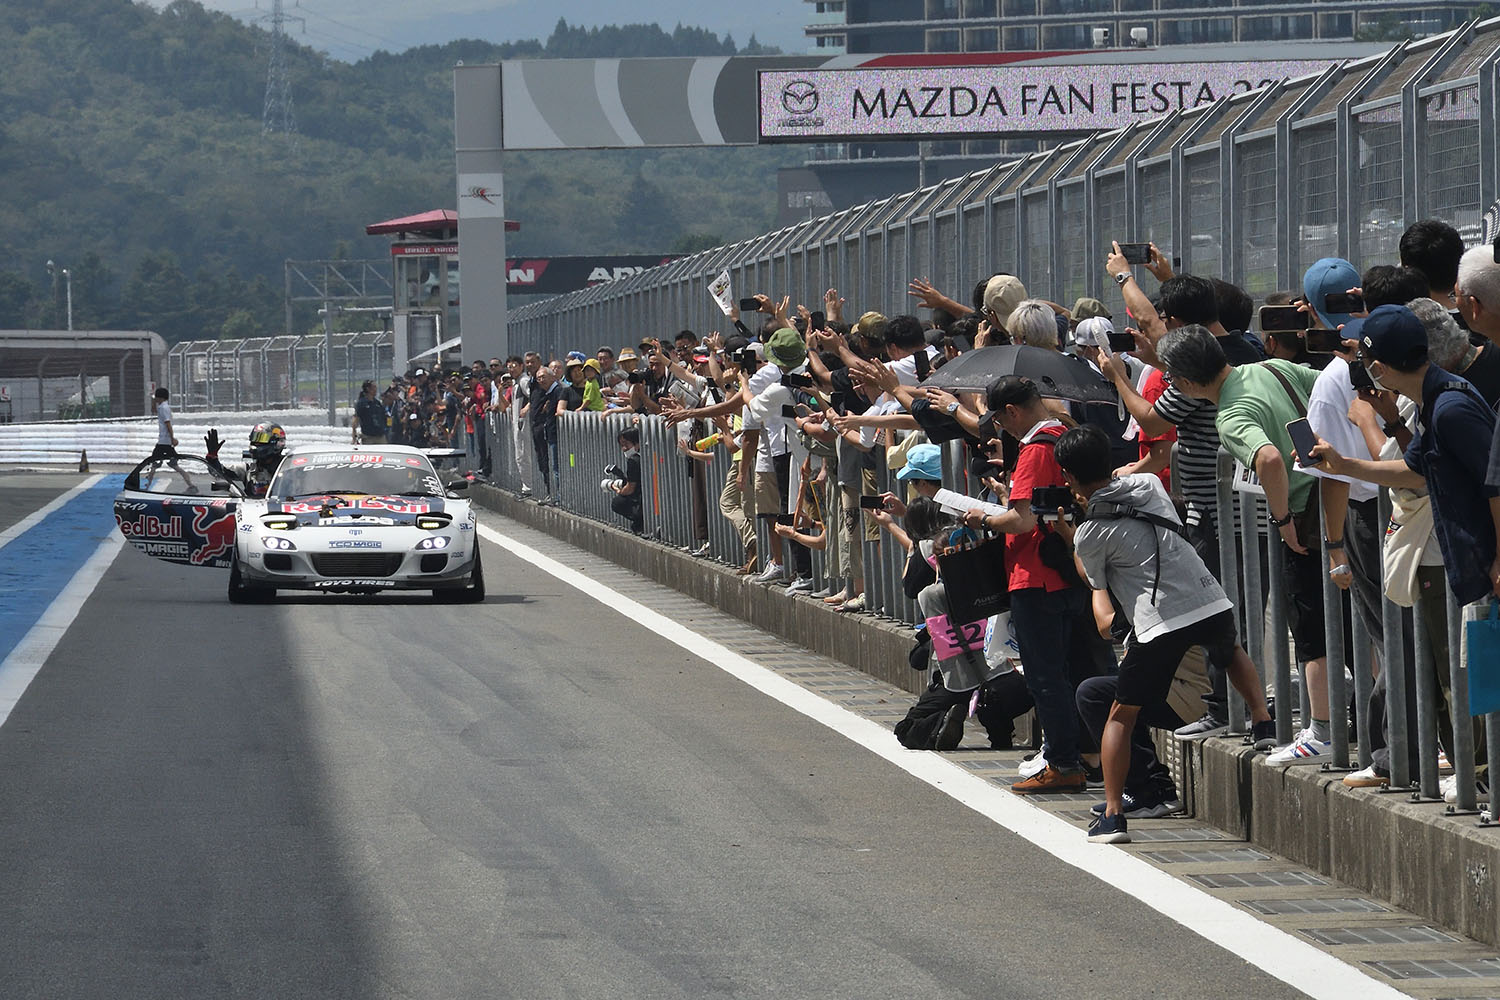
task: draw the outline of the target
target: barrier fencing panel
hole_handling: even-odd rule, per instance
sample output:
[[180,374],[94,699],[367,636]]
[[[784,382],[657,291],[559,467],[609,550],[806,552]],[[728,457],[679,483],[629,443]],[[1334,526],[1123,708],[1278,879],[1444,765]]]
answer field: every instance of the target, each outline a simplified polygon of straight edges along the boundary
[[[165,380],[174,408],[188,413],[197,410],[232,411],[258,411],[297,408],[326,409],[328,376],[324,364],[324,335],[311,335],[207,341],[183,341],[168,350]],[[351,406],[366,378],[376,381],[382,388],[393,376],[395,346],[393,335],[383,330],[358,333],[335,334],[331,339],[335,401],[339,406]]]

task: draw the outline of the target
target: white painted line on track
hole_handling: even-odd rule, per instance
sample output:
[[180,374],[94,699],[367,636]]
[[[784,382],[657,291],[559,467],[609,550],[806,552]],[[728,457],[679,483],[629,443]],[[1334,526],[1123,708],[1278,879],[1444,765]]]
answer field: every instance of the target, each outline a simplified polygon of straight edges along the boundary
[[1407,995],[1299,939],[1119,849],[1088,843],[1083,830],[932,752],[905,750],[886,729],[800,686],[749,659],[515,539],[482,524],[477,529],[484,538],[781,703],[822,724],[1072,866],[1129,895],[1277,979],[1318,1000],[1410,1000]]
[[28,687],[68,629],[125,542],[119,532],[112,532],[75,574],[32,627],[0,665],[0,726],[4,723]]
[[39,523],[52,513],[67,503],[79,494],[91,488],[104,478],[104,474],[96,474],[61,494],[46,505],[0,533],[0,549]]

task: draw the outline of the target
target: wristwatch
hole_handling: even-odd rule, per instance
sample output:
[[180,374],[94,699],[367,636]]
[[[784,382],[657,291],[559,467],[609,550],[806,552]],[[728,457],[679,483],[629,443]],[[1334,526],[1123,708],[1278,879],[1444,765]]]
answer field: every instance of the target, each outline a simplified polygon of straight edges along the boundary
[[950,416],[956,413],[960,406],[959,400],[954,400],[944,407],[944,412]]
[[1279,528],[1291,523],[1293,516],[1291,511],[1289,510],[1286,515],[1280,518],[1270,515],[1268,510],[1268,520],[1271,526]]
[[1134,276],[1128,271],[1114,274],[1113,277],[1117,285],[1122,287]]

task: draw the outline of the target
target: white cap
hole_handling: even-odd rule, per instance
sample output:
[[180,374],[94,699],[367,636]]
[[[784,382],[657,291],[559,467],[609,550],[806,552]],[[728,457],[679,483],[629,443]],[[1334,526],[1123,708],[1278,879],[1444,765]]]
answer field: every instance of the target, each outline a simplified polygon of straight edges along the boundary
[[1110,319],[1103,317],[1091,317],[1081,321],[1074,332],[1074,342],[1080,346],[1108,346],[1108,336],[1114,332],[1114,328]]

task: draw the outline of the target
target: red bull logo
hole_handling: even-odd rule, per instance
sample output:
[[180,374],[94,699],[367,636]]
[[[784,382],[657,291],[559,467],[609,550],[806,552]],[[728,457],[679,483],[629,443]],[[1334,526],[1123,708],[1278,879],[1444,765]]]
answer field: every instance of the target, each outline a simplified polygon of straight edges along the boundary
[[158,539],[180,539],[182,535],[182,519],[180,515],[174,515],[168,518],[160,518],[154,515],[147,514],[135,519],[127,519],[117,513],[117,523],[121,531],[127,538]]
[[201,541],[190,554],[189,561],[194,565],[209,565],[225,561],[218,558],[230,552],[234,543],[236,520],[234,511],[221,506],[193,506],[194,517],[191,526],[193,533]]

